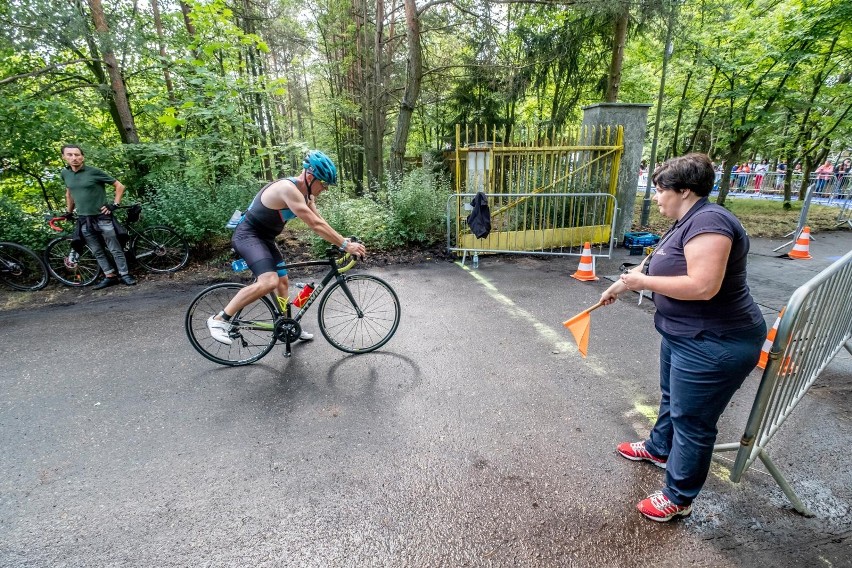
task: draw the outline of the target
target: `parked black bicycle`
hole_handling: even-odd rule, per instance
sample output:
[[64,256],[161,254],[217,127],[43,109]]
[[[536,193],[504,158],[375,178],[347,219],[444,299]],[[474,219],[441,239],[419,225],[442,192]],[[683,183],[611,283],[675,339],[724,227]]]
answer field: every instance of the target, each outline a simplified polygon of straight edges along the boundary
[[[121,206],[115,210],[127,210],[124,225],[130,235],[124,250],[129,262],[136,262],[148,271],[156,273],[170,273],[179,270],[185,266],[189,257],[189,245],[175,230],[167,226],[161,225],[136,229],[133,225],[140,220],[142,209],[140,204]],[[71,286],[85,286],[94,282],[102,272],[93,253],[86,247],[80,254],[71,247],[71,234],[66,233],[48,243],[43,257],[51,275],[64,284]],[[55,223],[69,220],[62,216],[54,216],[47,219],[51,228],[60,232],[64,230]]]
[[[285,356],[290,356],[292,343],[300,338],[301,330],[300,322],[312,304],[319,298],[318,321],[320,332],[333,347],[348,353],[359,354],[371,352],[385,345],[396,332],[400,319],[400,304],[396,294],[389,284],[375,276],[364,274],[343,274],[355,265],[356,259],[343,255],[335,246],[326,251],[326,259],[287,264],[288,271],[315,266],[323,266],[328,268],[321,281],[299,307],[289,304],[286,300],[272,295],[255,300],[233,316],[228,334],[232,341],[231,345],[226,345],[213,339],[207,326],[207,319],[222,310],[245,284],[224,283],[211,286],[199,293],[189,306],[185,319],[185,327],[190,343],[202,355],[213,362],[230,366],[248,365],[264,357],[278,341],[285,344]],[[290,310],[298,310],[293,316]]]
[[47,268],[40,256],[27,247],[11,242],[0,242],[0,282],[16,290],[27,291],[40,290],[46,286],[49,280]]

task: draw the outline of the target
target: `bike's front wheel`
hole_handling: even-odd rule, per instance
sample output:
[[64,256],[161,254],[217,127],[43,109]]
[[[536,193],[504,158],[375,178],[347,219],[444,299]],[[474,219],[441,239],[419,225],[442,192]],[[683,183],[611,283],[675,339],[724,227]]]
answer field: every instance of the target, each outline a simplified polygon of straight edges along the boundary
[[229,366],[237,366],[250,364],[264,357],[272,348],[276,342],[275,331],[276,312],[269,298],[262,297],[246,306],[234,315],[228,335],[231,341],[230,346],[213,339],[207,326],[207,319],[220,312],[244,285],[235,283],[223,283],[211,286],[199,293],[191,303],[185,317],[185,327],[188,338],[193,347],[204,357],[216,363]]
[[45,250],[44,260],[51,275],[64,284],[69,286],[80,287],[92,284],[101,272],[101,269],[94,255],[87,246],[79,256],[71,247],[72,238],[68,237],[55,239],[48,244]]
[[149,271],[157,273],[168,273],[177,271],[186,265],[189,255],[189,247],[186,241],[176,231],[166,226],[152,226],[144,229],[133,237],[130,247],[138,263]]
[[319,303],[318,322],[321,333],[334,347],[348,353],[358,354],[371,352],[381,347],[391,339],[398,327],[401,313],[399,300],[391,286],[374,275],[346,275],[342,281],[337,281],[330,286]]
[[47,270],[41,258],[27,247],[9,242],[0,242],[0,281],[14,289],[25,291],[35,291],[44,288],[47,284],[49,279]]

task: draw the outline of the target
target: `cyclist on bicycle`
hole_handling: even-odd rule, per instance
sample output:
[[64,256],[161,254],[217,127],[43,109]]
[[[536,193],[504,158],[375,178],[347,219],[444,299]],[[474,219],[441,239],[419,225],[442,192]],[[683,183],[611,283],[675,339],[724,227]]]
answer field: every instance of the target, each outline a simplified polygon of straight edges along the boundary
[[[245,261],[256,278],[256,282],[240,290],[221,312],[208,318],[207,325],[212,337],[219,342],[229,345],[233,342],[228,334],[231,326],[228,322],[240,309],[261,297],[274,291],[280,298],[287,298],[289,285],[286,264],[275,242],[275,237],[281,233],[287,221],[297,217],[307,224],[312,231],[344,252],[363,257],[367,254],[363,244],[344,238],[332,228],[318,212],[315,205],[315,197],[337,182],[337,170],[331,159],[320,151],[314,150],[309,152],[303,163],[303,172],[297,177],[291,177],[272,182],[263,187],[253,200],[232,237],[232,247]],[[310,340],[314,336],[303,330],[299,339]]]

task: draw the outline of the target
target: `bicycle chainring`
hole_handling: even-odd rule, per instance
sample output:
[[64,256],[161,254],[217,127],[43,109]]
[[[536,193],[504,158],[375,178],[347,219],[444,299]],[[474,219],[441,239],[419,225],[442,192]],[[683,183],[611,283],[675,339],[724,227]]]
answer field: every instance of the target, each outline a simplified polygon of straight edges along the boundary
[[301,327],[298,321],[291,318],[282,318],[276,322],[275,329],[275,336],[278,341],[294,343],[298,340],[301,334]]

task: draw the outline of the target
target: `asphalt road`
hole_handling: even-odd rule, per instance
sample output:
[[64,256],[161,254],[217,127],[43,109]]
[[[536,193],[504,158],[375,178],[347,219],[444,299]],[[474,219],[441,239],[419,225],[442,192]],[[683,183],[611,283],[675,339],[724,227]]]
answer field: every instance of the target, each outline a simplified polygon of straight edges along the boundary
[[[582,283],[570,278],[578,259],[483,258],[476,272],[446,262],[369,270],[392,284],[403,302],[403,320],[395,337],[380,352],[355,357],[336,351],[321,338],[296,346],[289,361],[279,346],[259,363],[243,368],[222,368],[195,354],[182,331],[185,307],[204,285],[162,282],[81,294],[70,304],[4,311],[0,350],[0,566],[596,566],[852,566],[852,480],[848,448],[852,446],[852,356],[842,351],[772,441],[769,451],[815,517],[796,515],[773,479],[757,464],[738,485],[727,480],[728,457],[718,458],[691,517],[668,525],[648,522],[635,511],[635,502],[660,487],[664,472],[648,464],[630,462],[614,454],[615,444],[647,434],[658,404],[656,336],[650,302],[623,301],[593,313],[589,358],[582,359],[560,322],[595,302],[608,282]],[[786,293],[831,261],[826,249],[810,265],[779,260],[766,242],[755,245],[754,279],[782,279],[754,287],[769,320],[784,303]],[[759,377],[756,371],[720,421],[719,443],[739,441]],[[622,254],[598,265],[598,275],[614,274]],[[309,315],[307,330],[319,331]]]

